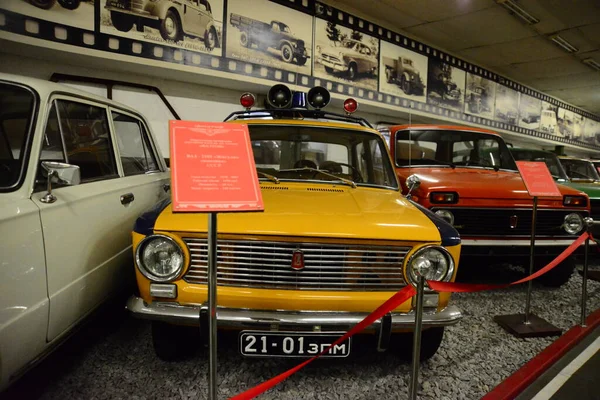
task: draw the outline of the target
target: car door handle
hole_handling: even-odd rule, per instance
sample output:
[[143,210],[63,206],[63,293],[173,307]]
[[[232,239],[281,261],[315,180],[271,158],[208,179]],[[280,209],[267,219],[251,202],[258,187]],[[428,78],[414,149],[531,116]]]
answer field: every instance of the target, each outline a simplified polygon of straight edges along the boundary
[[130,203],[134,201],[134,194],[132,193],[126,193],[128,194],[121,195],[120,198],[121,204],[125,205]]

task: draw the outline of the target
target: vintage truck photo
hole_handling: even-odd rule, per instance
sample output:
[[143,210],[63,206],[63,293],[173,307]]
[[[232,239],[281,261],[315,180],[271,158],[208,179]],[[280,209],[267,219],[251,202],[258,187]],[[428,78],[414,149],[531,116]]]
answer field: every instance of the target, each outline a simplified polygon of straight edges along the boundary
[[385,74],[387,83],[394,83],[398,85],[406,95],[416,94],[417,95],[423,95],[425,87],[423,80],[420,75],[419,71],[416,70],[412,59],[405,57],[398,57],[385,64]]
[[483,112],[490,111],[491,108],[489,104],[489,92],[485,87],[481,86],[475,86],[472,90],[468,98],[468,105],[470,113],[475,114],[479,114]]
[[220,35],[214,20],[210,3],[206,0],[180,0],[176,1],[168,0],[107,0],[105,8],[110,11],[112,25],[121,32],[129,32],[135,24],[138,31],[143,31],[145,26],[151,27],[159,30],[162,38],[166,41],[177,42],[183,40],[185,36],[195,37],[203,41],[207,51],[210,51],[216,47],[220,47]]
[[274,20],[269,23],[264,22],[237,14],[231,12],[230,19],[230,24],[240,30],[240,43],[243,47],[250,48],[256,45],[258,49],[265,52],[269,49],[273,49],[279,51],[281,59],[287,63],[294,63],[300,66],[305,65],[309,56],[305,46],[304,40],[297,38],[291,31],[290,27],[283,22]]
[[437,93],[445,102],[456,103],[460,102],[462,94],[461,90],[453,80],[452,75],[452,67],[451,65],[444,63],[433,65],[430,71],[429,80],[429,92]]
[[377,70],[378,62],[375,52],[367,45],[357,40],[349,39],[341,40],[341,45],[336,47],[330,47],[321,51],[317,61],[324,66],[327,73],[332,74],[335,72],[341,72],[346,74],[346,78],[354,81],[359,74],[375,74]]

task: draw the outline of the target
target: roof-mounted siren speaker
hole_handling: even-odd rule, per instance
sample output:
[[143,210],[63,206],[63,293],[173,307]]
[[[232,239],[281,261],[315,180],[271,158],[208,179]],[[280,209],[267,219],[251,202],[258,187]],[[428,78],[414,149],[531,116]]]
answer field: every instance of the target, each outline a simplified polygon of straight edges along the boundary
[[307,96],[307,100],[310,106],[316,109],[321,109],[328,105],[330,101],[331,97],[329,91],[323,87],[317,86],[309,90]]
[[274,108],[279,109],[289,108],[292,103],[292,91],[285,85],[281,84],[277,84],[272,87],[268,92],[267,97],[267,101],[268,105]]

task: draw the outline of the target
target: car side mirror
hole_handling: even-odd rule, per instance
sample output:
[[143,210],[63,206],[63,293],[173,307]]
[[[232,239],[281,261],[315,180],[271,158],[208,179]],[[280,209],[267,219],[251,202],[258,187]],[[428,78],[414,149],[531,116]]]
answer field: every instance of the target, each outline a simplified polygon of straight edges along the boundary
[[413,196],[411,196],[412,191],[416,189],[420,186],[421,182],[419,178],[416,174],[413,174],[408,177],[406,181],[406,184],[408,188],[408,191],[405,198],[409,199]]
[[42,161],[41,166],[47,173],[47,193],[39,200],[44,203],[52,203],[56,201],[56,197],[52,193],[52,183],[57,183],[65,185],[77,185],[81,182],[79,166],[58,162]]

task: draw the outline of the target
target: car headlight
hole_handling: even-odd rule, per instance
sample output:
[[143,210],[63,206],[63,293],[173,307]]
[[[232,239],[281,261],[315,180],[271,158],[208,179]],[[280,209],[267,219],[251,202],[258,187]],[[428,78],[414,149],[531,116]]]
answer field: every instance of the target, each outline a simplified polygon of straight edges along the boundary
[[141,241],[136,250],[136,261],[138,268],[143,275],[150,280],[157,282],[169,282],[178,276],[182,271],[184,264],[184,254],[182,249],[176,241],[169,237],[164,235],[151,235]]
[[436,210],[435,213],[436,215],[445,221],[452,225],[454,224],[454,216],[451,211],[445,210]]
[[442,247],[433,245],[424,247],[416,251],[410,258],[407,265],[407,275],[409,284],[416,285],[419,275],[423,276],[426,280],[443,281],[449,281],[454,273],[454,260],[448,251]]
[[563,229],[570,234],[576,234],[582,230],[584,226],[584,222],[581,215],[577,213],[571,213],[566,215],[564,219]]

